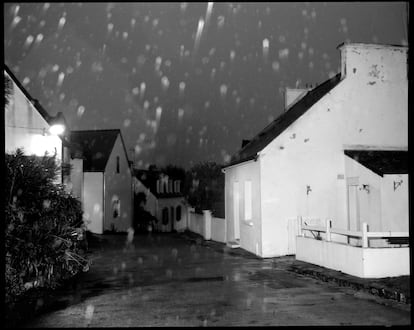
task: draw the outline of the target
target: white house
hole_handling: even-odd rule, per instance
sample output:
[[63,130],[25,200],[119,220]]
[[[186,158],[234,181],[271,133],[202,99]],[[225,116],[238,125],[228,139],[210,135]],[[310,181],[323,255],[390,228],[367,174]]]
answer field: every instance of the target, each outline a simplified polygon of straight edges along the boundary
[[83,173],[79,174],[73,179],[75,188],[81,196],[84,214],[84,220],[89,231],[99,234],[109,231],[126,232],[128,228],[132,226],[133,212],[132,178],[130,166],[122,135],[120,129],[112,129],[110,130],[87,130],[71,131],[72,157],[83,158]]
[[134,170],[133,184],[135,195],[141,192],[145,194],[146,198],[145,209],[153,216],[157,219],[156,230],[161,232],[182,231],[187,228],[187,209],[184,197],[181,191],[181,181],[165,174],[156,169],[151,169],[147,170]]
[[[295,254],[298,258],[296,237],[298,233],[297,218],[319,220],[324,227],[325,219],[331,219],[333,228],[354,231],[362,231],[362,223],[367,223],[370,231],[391,231],[408,232],[408,98],[407,47],[387,45],[351,43],[340,45],[341,61],[341,72],[313,89],[287,95],[288,105],[285,112],[261,131],[235,154],[225,168],[225,197],[227,229],[227,242],[234,242],[245,249],[263,258]],[[372,240],[372,246],[385,246],[386,240]],[[337,239],[347,245],[353,239],[338,235]],[[361,240],[355,239],[353,243],[357,247]],[[316,264],[315,259],[302,259]],[[307,246],[302,241],[301,252]],[[316,255],[321,252],[311,249]]]
[[[31,96],[7,66],[5,64],[4,74],[10,90],[10,94],[5,109],[5,153],[13,153],[18,148],[23,149],[25,154],[30,155],[44,156],[46,153],[50,156],[55,155],[59,166],[70,162],[69,155],[69,145],[67,137],[67,125],[62,113],[59,113],[55,116],[50,115],[40,104],[37,100],[31,97]],[[57,181],[60,183],[64,179],[61,174]]]

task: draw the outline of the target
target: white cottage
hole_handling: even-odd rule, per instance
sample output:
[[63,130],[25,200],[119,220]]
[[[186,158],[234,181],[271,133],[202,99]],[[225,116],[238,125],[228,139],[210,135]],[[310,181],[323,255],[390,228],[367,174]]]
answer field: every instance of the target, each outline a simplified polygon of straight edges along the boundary
[[181,181],[176,178],[171,177],[154,168],[148,170],[138,169],[134,170],[133,184],[136,197],[140,193],[144,193],[146,198],[144,209],[157,219],[155,231],[163,232],[184,231],[187,227],[187,209],[184,197],[181,191]]
[[315,88],[287,95],[289,99],[285,112],[266,127],[235,154],[225,168],[225,209],[227,225],[227,243],[241,246],[262,258],[296,254],[297,218],[307,219],[332,220],[332,227],[347,230],[360,230],[363,222],[367,223],[370,231],[395,231],[408,232],[408,124],[408,98],[407,47],[371,44],[349,43],[338,46],[341,53],[341,72]]
[[83,158],[83,177],[78,178],[77,182],[81,190],[84,219],[89,231],[99,234],[109,231],[126,232],[128,228],[132,226],[133,212],[132,178],[130,166],[124,142],[121,133],[120,129],[111,129],[107,130],[91,130],[71,131],[72,155]]
[[[68,145],[65,131],[54,131],[54,123],[66,124],[62,114],[60,112],[55,116],[50,115],[39,103],[35,98],[34,100],[7,66],[5,66],[4,74],[9,86],[10,92],[8,99],[8,103],[5,108],[5,153],[11,153],[15,151],[19,148],[23,150],[25,154],[30,155],[44,156],[46,152],[49,156],[56,155],[56,159],[59,164],[67,161],[65,149]],[[59,178],[60,183],[63,178]]]

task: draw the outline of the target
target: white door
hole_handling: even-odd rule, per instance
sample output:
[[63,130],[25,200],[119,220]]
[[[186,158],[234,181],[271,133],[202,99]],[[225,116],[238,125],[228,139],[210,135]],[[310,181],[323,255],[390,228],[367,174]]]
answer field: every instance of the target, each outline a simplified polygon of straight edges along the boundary
[[[348,178],[347,186],[348,206],[348,230],[353,231],[360,231],[360,212],[359,207],[358,184],[358,178]],[[358,244],[360,240],[353,238],[348,238],[348,243],[353,244]]]
[[234,239],[240,239],[240,224],[239,215],[240,211],[239,206],[240,201],[239,186],[239,182],[234,182],[233,185],[233,205],[234,225]]

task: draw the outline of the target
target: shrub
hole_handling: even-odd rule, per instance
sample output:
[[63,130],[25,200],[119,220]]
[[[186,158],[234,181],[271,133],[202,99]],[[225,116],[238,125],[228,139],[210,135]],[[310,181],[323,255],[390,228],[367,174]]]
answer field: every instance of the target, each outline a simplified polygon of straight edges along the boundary
[[24,155],[22,150],[18,150],[13,154],[6,154],[5,161],[5,220],[6,284],[6,303],[16,300],[23,293],[32,288],[54,288],[80,271],[89,269],[89,262],[84,257],[78,241],[82,238],[82,214],[80,202],[65,191],[63,186],[55,182],[56,178],[59,173],[55,157],[46,155],[42,157]]

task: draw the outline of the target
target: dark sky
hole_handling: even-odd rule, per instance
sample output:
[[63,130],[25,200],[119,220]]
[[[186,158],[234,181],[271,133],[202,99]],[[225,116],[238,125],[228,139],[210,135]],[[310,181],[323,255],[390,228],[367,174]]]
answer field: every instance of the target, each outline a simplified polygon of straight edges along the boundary
[[32,95],[52,114],[62,111],[72,129],[121,128],[131,161],[134,157],[142,168],[153,162],[160,166],[171,164],[186,167],[201,161],[213,161],[222,164],[240,148],[242,139],[249,139],[284,111],[284,88],[319,84],[339,72],[339,53],[336,47],[343,42],[356,42],[407,45],[407,29],[406,2],[278,3],[178,3],[9,3],[4,5],[4,40],[5,62]]

